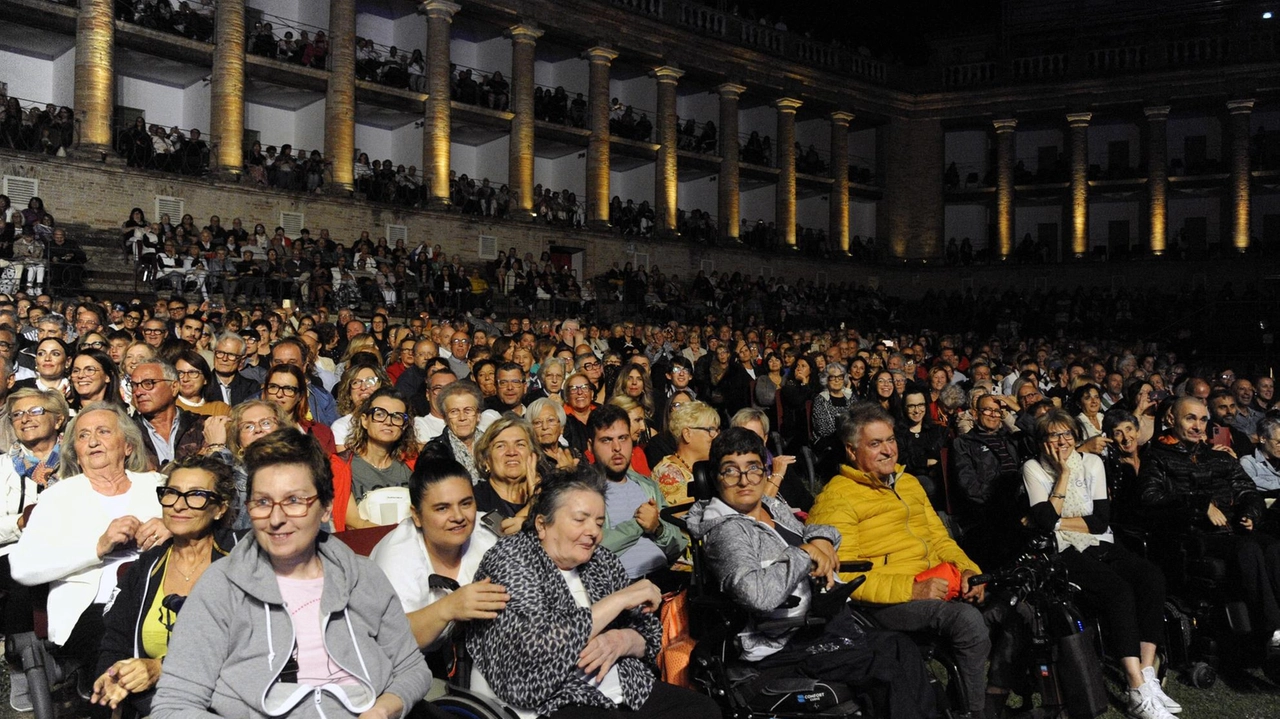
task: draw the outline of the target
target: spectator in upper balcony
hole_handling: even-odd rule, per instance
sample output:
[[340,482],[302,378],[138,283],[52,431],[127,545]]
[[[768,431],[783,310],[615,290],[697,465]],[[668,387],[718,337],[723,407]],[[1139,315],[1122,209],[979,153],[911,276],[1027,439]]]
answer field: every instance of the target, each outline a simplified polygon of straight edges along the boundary
[[326,33],[322,30],[318,30],[315,36],[310,43],[304,49],[301,59],[302,65],[317,69],[324,69],[329,49],[328,39]]
[[408,80],[408,85],[410,89],[416,92],[427,92],[426,66],[422,51],[419,49],[414,49],[407,66]]

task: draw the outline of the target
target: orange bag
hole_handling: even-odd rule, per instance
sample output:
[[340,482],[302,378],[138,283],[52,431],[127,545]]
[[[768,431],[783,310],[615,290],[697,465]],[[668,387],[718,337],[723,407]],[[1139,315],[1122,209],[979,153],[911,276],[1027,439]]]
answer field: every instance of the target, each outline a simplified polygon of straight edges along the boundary
[[915,580],[919,582],[934,578],[940,578],[948,581],[948,590],[944,600],[952,600],[959,596],[962,590],[962,579],[961,572],[955,564],[949,562],[945,562],[934,566],[916,575]]
[[660,617],[663,627],[662,646],[657,658],[662,681],[688,689],[695,689],[690,674],[691,655],[696,643],[689,631],[688,599],[687,590],[683,590],[665,596],[660,611]]

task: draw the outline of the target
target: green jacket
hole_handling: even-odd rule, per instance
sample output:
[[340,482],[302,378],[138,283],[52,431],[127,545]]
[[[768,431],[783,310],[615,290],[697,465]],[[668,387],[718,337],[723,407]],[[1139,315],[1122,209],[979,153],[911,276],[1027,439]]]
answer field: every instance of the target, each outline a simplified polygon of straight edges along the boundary
[[[637,542],[644,535],[644,531],[635,519],[629,519],[614,526],[606,510],[605,529],[601,546],[620,556]],[[688,540],[680,530],[668,522],[660,520],[658,532],[650,538],[665,555],[669,563],[674,563],[685,550]],[[657,504],[659,512],[667,506],[659,485],[650,479],[636,472],[632,469],[628,469],[627,476],[628,480],[637,483]]]

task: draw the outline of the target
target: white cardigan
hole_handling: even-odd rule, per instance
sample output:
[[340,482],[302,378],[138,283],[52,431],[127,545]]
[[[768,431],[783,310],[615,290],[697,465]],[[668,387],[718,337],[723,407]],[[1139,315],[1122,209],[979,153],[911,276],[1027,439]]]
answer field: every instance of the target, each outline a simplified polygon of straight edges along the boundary
[[[43,492],[24,532],[9,556],[13,580],[27,586],[49,583],[48,606],[48,637],[60,646],[65,643],[83,612],[91,605],[97,595],[104,565],[97,553],[97,541],[116,517],[106,515],[96,492],[85,475],[81,474],[60,481]],[[132,484],[127,491],[127,510],[123,516],[131,515],[143,522],[162,515],[155,489],[163,483],[163,476],[154,472],[126,472]]]

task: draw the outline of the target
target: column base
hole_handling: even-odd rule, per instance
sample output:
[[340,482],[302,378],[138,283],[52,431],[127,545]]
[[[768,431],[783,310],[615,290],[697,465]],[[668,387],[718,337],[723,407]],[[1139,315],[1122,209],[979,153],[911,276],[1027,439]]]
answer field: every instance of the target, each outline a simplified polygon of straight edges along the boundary
[[431,197],[426,200],[426,208],[430,210],[445,210],[452,207],[452,203],[449,197]]
[[607,232],[612,229],[612,225],[607,220],[601,219],[595,219],[591,220],[588,220],[586,224],[587,229],[595,231]]
[[243,175],[242,168],[237,167],[235,168],[220,168],[213,171],[210,176],[217,181],[237,184],[241,182]]
[[74,147],[67,152],[67,156],[74,159],[111,164],[119,159],[115,154],[110,146],[106,145],[96,145],[83,144]]
[[342,197],[351,198],[354,194],[354,186],[352,185],[334,182],[331,182],[322,186],[321,194],[333,197]]

